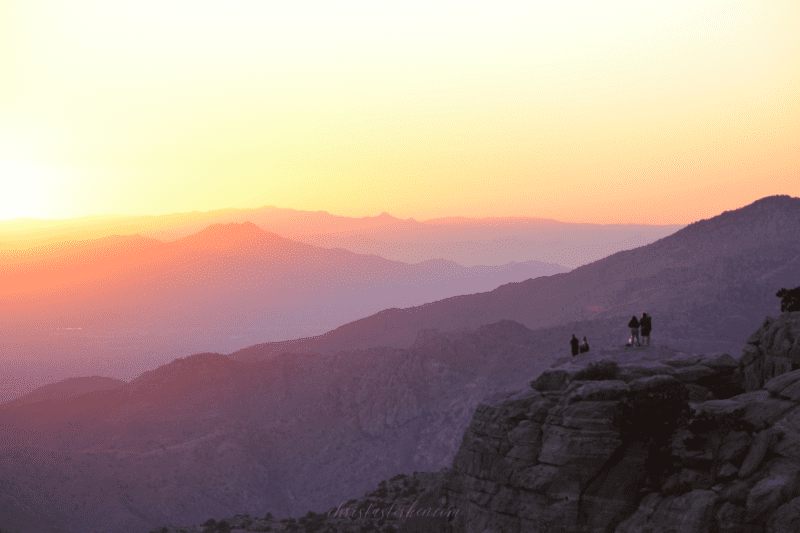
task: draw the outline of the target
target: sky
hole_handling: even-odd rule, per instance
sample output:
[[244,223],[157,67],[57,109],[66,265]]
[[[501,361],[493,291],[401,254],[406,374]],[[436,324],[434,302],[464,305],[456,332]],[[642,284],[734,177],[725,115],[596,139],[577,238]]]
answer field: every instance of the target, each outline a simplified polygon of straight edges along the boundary
[[3,0],[0,13],[0,217],[66,218],[102,214],[154,214],[271,205],[351,216],[374,216],[385,211],[402,218],[518,216],[552,218],[569,222],[687,224],[774,194],[800,195],[800,2],[794,0],[753,2],[693,0],[614,1],[538,0],[495,2],[415,0],[394,3],[369,1],[215,2],[200,0]]

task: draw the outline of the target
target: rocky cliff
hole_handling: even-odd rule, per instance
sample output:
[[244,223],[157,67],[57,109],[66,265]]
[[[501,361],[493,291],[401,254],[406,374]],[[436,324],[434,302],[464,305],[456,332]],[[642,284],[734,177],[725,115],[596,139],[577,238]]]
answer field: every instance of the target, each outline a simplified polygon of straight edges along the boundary
[[747,390],[756,390],[760,388],[769,380],[774,377],[792,370],[800,369],[800,321],[797,317],[800,313],[785,313],[776,318],[766,317],[762,325],[747,341],[741,360],[743,370],[744,384]]
[[739,360],[725,353],[687,354],[661,348],[633,349],[584,354],[556,365],[531,383],[532,390],[496,395],[479,404],[448,474],[420,500],[420,508],[457,508],[461,511],[448,519],[421,516],[408,521],[400,531],[467,533],[546,532],[788,532],[800,529],[800,324],[800,313],[789,313],[767,321],[750,339]]

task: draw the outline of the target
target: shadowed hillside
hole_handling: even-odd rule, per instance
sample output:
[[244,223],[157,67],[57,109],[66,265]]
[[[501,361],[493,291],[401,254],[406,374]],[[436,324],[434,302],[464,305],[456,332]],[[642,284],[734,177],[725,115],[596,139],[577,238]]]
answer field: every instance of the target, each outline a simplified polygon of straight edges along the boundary
[[[247,222],[213,225],[169,244],[136,235],[54,244],[27,250],[0,253],[0,329],[8,356],[7,373],[14,375],[74,375],[78,372],[91,372],[128,378],[176,357],[200,351],[230,351],[269,338],[282,339],[322,332],[387,307],[412,305],[458,294],[485,291],[507,282],[565,271],[557,265],[530,262],[494,267],[464,267],[441,259],[413,265],[340,250],[330,250],[290,241]],[[6,398],[12,391],[0,391]]]
[[196,522],[202,517],[243,512],[281,516],[300,513],[358,493],[378,481],[404,471],[439,469],[450,461],[458,445],[458,437],[479,399],[495,390],[518,386],[543,370],[554,357],[543,352],[549,339],[512,322],[504,322],[469,331],[448,333],[424,332],[411,349],[376,348],[331,356],[286,354],[265,362],[245,363],[212,353],[183,357],[116,388],[91,392],[66,399],[0,404],[0,425],[6,428],[0,448],[0,468],[16,500],[3,499],[10,525],[47,524],[47,531],[94,527],[99,531],[136,531],[167,521]]
[[667,349],[607,349],[571,357],[554,365],[519,391],[490,394],[477,406],[450,467],[436,472],[416,472],[385,479],[360,496],[289,519],[242,515],[211,518],[199,526],[163,526],[154,533],[197,533],[215,527],[235,531],[322,531],[326,533],[481,533],[492,532],[595,533],[688,532],[703,533],[764,531],[795,532],[800,514],[800,462],[798,422],[800,408],[800,313],[786,313],[777,318],[769,317],[748,339],[744,352],[734,357],[726,353],[689,354]]
[[775,287],[796,285],[800,268],[800,199],[786,196],[776,196],[763,199],[743,208],[692,224],[674,234],[644,247],[618,253],[567,273],[505,285],[487,293],[461,296],[407,309],[390,309],[344,326],[318,337],[251,347],[232,354],[232,358],[247,360],[267,357],[285,351],[326,353],[340,350],[380,345],[408,347],[421,329],[454,329],[477,326],[504,319],[515,320],[531,328],[543,328],[574,321],[617,318],[623,327],[632,314],[646,312],[654,317],[654,335],[678,349],[722,349],[743,341],[741,332],[754,329],[764,315],[775,311]]

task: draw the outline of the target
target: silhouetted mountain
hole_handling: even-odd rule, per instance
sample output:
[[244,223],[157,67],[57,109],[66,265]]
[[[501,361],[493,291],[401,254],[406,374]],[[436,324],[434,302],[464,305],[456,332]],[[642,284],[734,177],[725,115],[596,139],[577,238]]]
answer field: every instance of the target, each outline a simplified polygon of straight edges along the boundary
[[[406,347],[383,347],[315,354],[283,353],[259,362],[258,347],[251,363],[209,352],[176,360],[124,385],[77,396],[65,402],[44,401],[17,406],[0,405],[0,426],[7,428],[0,451],[0,465],[8,491],[0,494],[9,526],[36,524],[31,530],[137,531],[166,523],[198,523],[239,513],[288,515],[335,506],[399,472],[437,470],[451,462],[478,401],[491,394],[523,387],[546,367],[567,353],[569,333],[588,334],[593,352],[623,343],[630,306],[642,306],[654,316],[653,340],[659,345],[677,333],[683,343],[703,344],[708,328],[728,321],[746,323],[751,308],[768,305],[777,310],[776,286],[796,286],[786,280],[796,275],[797,241],[791,241],[799,219],[781,215],[780,209],[796,210],[797,198],[784,207],[762,210],[743,218],[753,226],[725,228],[739,238],[731,242],[705,231],[669,239],[549,278],[508,285],[490,293],[454,298],[423,307],[452,306],[460,313],[443,317],[444,324],[486,319],[503,304],[556,324],[536,331],[508,319],[468,329],[417,331]],[[387,328],[399,314],[420,312],[416,309],[381,312]],[[388,336],[370,317],[372,339],[379,342]],[[676,357],[675,349],[653,348],[658,357]],[[538,305],[551,304],[550,318]],[[686,305],[688,315],[680,315],[680,302]],[[759,239],[743,234],[760,230]],[[592,320],[569,321],[586,315]]]
[[654,337],[680,349],[722,349],[741,341],[741,332],[755,328],[762,317],[776,309],[775,290],[780,287],[797,285],[800,268],[800,199],[786,196],[765,198],[743,208],[692,224],[674,234],[643,247],[619,253],[566,273],[504,285],[488,293],[459,296],[408,309],[389,309],[338,328],[318,337],[253,346],[230,355],[235,359],[250,360],[269,357],[282,351],[325,353],[372,346],[408,347],[421,329],[450,330],[490,323],[505,319],[517,321],[531,328],[542,328],[570,322],[620,317],[620,341],[625,335],[624,324],[634,314],[645,312],[654,317]]
[[[15,346],[15,356],[24,361],[51,359],[61,362],[67,376],[91,363],[91,371],[119,377],[130,376],[177,356],[204,350],[229,351],[259,341],[320,333],[387,307],[412,305],[453,295],[488,290],[505,282],[552,274],[566,269],[557,265],[531,262],[495,267],[465,267],[440,259],[412,265],[340,250],[323,249],[285,239],[246,222],[212,225],[195,234],[167,243],[139,236],[114,236],[92,241],[55,244],[28,250],[0,253],[0,273],[5,281],[0,288],[0,330]],[[18,374],[30,374],[30,369],[11,369]]]
[[58,243],[67,240],[74,240],[78,234],[81,240],[92,240],[114,235],[126,235],[141,234],[163,241],[173,241],[198,232],[212,224],[219,224],[251,222],[268,231],[282,234],[325,233],[357,230],[388,225],[401,221],[385,213],[376,217],[355,218],[333,215],[323,211],[314,212],[265,206],[257,209],[222,209],[203,212],[178,213],[155,216],[130,216],[118,215],[92,216],[61,220],[18,219],[0,220],[0,233],[5,247],[26,248]]
[[573,268],[610,255],[618,251],[643,246],[677,231],[683,225],[610,225],[565,223],[549,219],[516,217],[474,219],[459,217],[433,219],[423,222],[412,219],[400,219],[385,213],[375,217],[353,218],[333,215],[323,211],[310,212],[267,206],[255,209],[227,209],[156,216],[105,216],[63,220],[16,219],[0,222],[0,237],[5,243],[0,248],[27,248],[76,238],[95,239],[113,235],[139,234],[169,242],[185,237],[213,224],[252,222],[262,229],[295,241],[325,248],[339,248],[366,255],[376,255],[392,260],[413,263],[434,259],[447,259],[466,266],[487,265],[502,265],[512,262],[537,261],[560,264]]

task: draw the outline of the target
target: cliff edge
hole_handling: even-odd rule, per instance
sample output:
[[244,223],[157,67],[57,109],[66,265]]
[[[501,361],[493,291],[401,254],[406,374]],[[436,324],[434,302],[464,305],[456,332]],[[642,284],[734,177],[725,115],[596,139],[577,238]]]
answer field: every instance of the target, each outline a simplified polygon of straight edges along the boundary
[[531,383],[532,390],[493,396],[479,405],[451,467],[421,501],[419,507],[457,508],[461,512],[449,518],[420,517],[408,520],[400,531],[466,533],[587,532],[782,532],[797,531],[800,524],[800,312],[769,318],[750,338],[739,359],[725,353],[685,354],[664,348],[630,349],[583,354],[559,363]]

